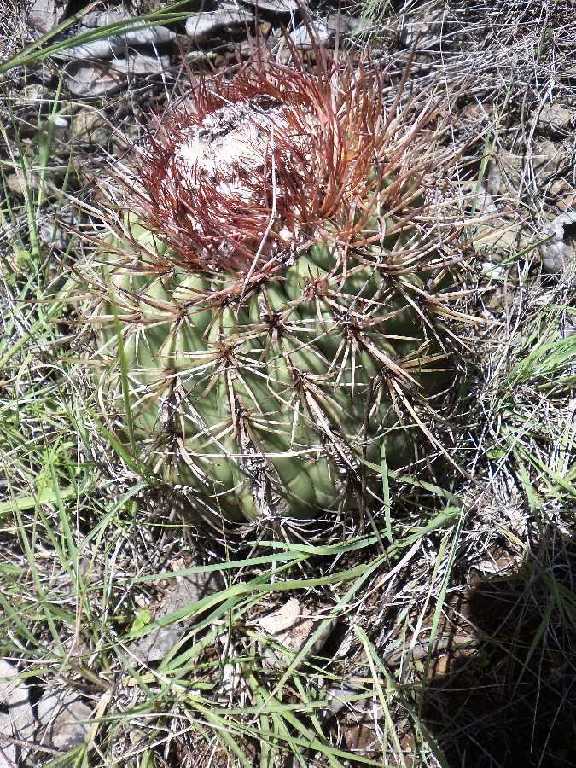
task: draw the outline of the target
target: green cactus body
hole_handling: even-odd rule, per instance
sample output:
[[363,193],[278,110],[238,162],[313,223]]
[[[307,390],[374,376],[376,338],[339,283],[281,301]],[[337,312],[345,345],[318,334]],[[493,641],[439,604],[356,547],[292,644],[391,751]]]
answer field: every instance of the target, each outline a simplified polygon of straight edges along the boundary
[[[419,323],[414,311],[396,296],[384,277],[367,266],[344,277],[328,247],[316,246],[285,271],[240,299],[237,275],[191,276],[176,267],[161,275],[134,272],[111,262],[104,272],[110,288],[106,317],[118,316],[129,379],[131,411],[137,437],[167,481],[195,487],[230,517],[240,512],[247,520],[272,511],[304,518],[339,506],[359,485],[363,460],[378,462],[383,440],[388,442],[388,464],[398,464],[409,456],[410,436],[406,430],[386,435],[398,420],[386,382],[392,376],[416,391],[424,378],[417,363],[427,345],[417,337]],[[114,363],[104,369],[104,385],[108,393],[115,393],[119,411],[122,403],[117,328],[111,321],[101,327],[101,349]],[[213,296],[234,288],[229,303],[214,302]],[[150,240],[148,232],[132,228],[132,237]]]
[[[404,401],[420,402],[443,381],[441,374],[426,371],[440,354],[435,329],[444,270],[441,259],[414,251],[407,210],[416,205],[418,172],[407,168],[403,140],[396,139],[391,122],[383,129],[377,79],[364,87],[357,71],[335,89],[334,78],[277,70],[240,74],[232,84],[220,80],[191,100],[192,107],[176,114],[165,138],[153,147],[140,169],[145,196],[139,212],[128,214],[121,234],[100,251],[98,269],[103,294],[97,319],[101,388],[109,422],[124,424],[126,401],[141,454],[155,473],[170,483],[191,487],[213,511],[238,520],[280,515],[304,519],[359,503],[360,492],[379,478],[370,467],[379,462],[384,444],[389,465],[400,465],[411,455],[413,430],[399,427],[400,413],[413,423]],[[128,375],[129,391],[124,393],[120,349]],[[430,278],[435,286],[434,302],[426,297]],[[238,124],[251,139],[247,151]],[[215,153],[207,162],[202,155],[205,146]],[[197,158],[193,167],[181,161],[183,156]],[[246,122],[254,103],[255,123]],[[226,156],[219,166],[215,147]]]

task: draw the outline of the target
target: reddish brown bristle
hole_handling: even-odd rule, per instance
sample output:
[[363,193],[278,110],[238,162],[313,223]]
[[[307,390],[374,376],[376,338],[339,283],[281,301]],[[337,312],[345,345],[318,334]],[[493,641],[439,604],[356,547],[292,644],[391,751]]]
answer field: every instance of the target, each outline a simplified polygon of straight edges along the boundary
[[[258,62],[246,67],[229,80],[223,73],[203,80],[184,103],[172,109],[146,147],[136,174],[143,190],[139,212],[146,226],[166,240],[183,264],[193,270],[245,273],[249,270],[271,272],[305,242],[326,237],[346,243],[364,222],[367,203],[370,207],[378,194],[382,195],[382,177],[397,166],[399,157],[384,157],[387,135],[378,79],[358,67],[342,64],[314,73],[278,64]],[[236,110],[252,111],[258,145],[252,149],[263,161],[242,168],[243,158],[219,169],[217,157],[209,173],[199,165],[186,167],[178,153],[204,131],[224,132],[237,130],[225,120]],[[400,190],[392,184],[385,193],[392,206]]]

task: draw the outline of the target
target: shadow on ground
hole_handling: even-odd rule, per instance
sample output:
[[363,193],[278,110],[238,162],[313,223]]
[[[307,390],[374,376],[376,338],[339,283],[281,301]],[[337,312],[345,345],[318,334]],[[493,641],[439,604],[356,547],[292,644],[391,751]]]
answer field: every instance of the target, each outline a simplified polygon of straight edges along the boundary
[[563,768],[576,765],[576,544],[552,531],[542,538],[547,542],[528,558],[519,573],[512,576],[475,580],[461,610],[475,628],[479,643],[478,652],[471,657],[454,659],[443,677],[436,677],[426,690],[423,708],[424,720],[445,756],[448,768]]

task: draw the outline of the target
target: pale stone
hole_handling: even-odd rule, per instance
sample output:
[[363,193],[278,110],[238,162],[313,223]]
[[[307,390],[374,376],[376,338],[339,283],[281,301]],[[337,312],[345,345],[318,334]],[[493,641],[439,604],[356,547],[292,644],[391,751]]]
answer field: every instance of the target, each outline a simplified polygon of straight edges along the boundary
[[[283,646],[294,654],[299,653],[323,619],[302,606],[299,600],[291,597],[287,602],[274,611],[258,619],[258,626],[278,643]],[[310,650],[312,654],[316,653],[321,649],[332,629],[333,621],[329,621],[324,625],[323,630],[313,644]],[[285,665],[286,659],[284,655],[273,649],[267,649],[264,658],[269,665],[275,667]]]
[[556,132],[565,132],[575,125],[576,121],[576,110],[556,102],[555,103],[544,106],[540,112],[538,118],[539,124]]
[[101,40],[96,40],[58,51],[56,55],[59,58],[79,60],[92,59],[107,59],[112,57],[116,50],[111,39],[103,39]]
[[60,23],[64,15],[67,4],[66,0],[34,0],[28,12],[28,16],[31,26],[39,32],[45,34]]
[[176,39],[176,33],[161,25],[153,26],[142,24],[121,33],[117,36],[116,48],[122,45],[127,45],[131,46],[135,45],[140,46],[165,45],[172,42]]
[[[218,591],[220,586],[219,577],[215,574],[198,573],[191,576],[180,577],[165,592],[161,604],[155,614],[155,620],[164,617],[198,601],[208,595]],[[170,651],[186,632],[187,624],[183,622],[175,622],[166,626],[160,627],[133,643],[130,648],[130,655],[144,663],[159,661]]]
[[101,64],[91,64],[86,63],[80,65],[73,71],[67,73],[66,83],[69,90],[73,95],[81,97],[96,97],[112,93],[120,89],[125,82],[125,78],[119,73],[112,71],[109,66],[105,66]]
[[254,23],[254,17],[252,13],[247,10],[240,8],[225,8],[211,12],[203,12],[194,14],[189,17],[186,23],[186,34],[194,41],[199,43],[217,36],[237,32]]
[[325,21],[317,20],[307,24],[303,24],[299,26],[288,35],[294,47],[302,49],[309,49],[318,46],[328,46],[334,38],[334,33]]
[[22,741],[31,741],[34,733],[34,716],[29,697],[28,685],[20,681],[18,669],[12,664],[4,659],[0,659],[0,705],[6,708],[7,712],[0,711],[0,768],[16,768],[17,751],[11,739]]
[[255,12],[262,11],[269,15],[281,17],[291,17],[298,13],[302,5],[296,0],[241,0],[242,3],[253,8]]
[[550,240],[542,246],[543,268],[545,272],[553,274],[561,273],[570,267],[576,268],[576,210],[558,215],[549,226],[546,233],[550,236]]
[[105,144],[112,131],[106,125],[101,115],[98,111],[89,109],[81,109],[74,117],[71,124],[71,133],[72,137],[94,144]]
[[115,59],[110,62],[110,68],[115,71],[127,74],[159,74],[165,71],[170,65],[170,56],[152,56],[141,54],[137,54],[120,59]]
[[43,742],[58,750],[67,751],[82,744],[88,736],[92,709],[79,698],[77,694],[66,690],[45,694],[38,703],[38,718],[40,727],[43,732]]
[[109,25],[123,21],[127,21],[130,17],[130,13],[123,8],[105,11],[94,11],[87,14],[82,18],[82,25],[91,28],[96,28]]

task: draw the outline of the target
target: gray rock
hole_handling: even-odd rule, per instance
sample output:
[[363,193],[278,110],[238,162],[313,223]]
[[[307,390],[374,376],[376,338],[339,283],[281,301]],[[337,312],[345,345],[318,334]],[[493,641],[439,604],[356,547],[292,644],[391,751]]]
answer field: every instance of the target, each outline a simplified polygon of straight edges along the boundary
[[151,26],[149,22],[134,17],[123,8],[104,11],[98,11],[87,14],[82,20],[81,32],[122,22],[132,22],[129,29],[109,37],[112,46],[115,52],[123,45],[135,45],[140,46],[168,44],[175,40],[176,34],[165,26],[159,25]]
[[122,45],[137,46],[165,45],[173,42],[176,38],[176,33],[161,25],[151,26],[142,23],[131,29],[121,33],[115,39],[115,43],[117,47]]
[[[156,620],[164,617],[179,610],[192,603],[196,602],[206,596],[217,592],[220,587],[218,575],[198,573],[193,576],[181,577],[164,595],[162,603],[155,616]],[[136,641],[130,648],[131,654],[143,663],[160,661],[184,635],[188,626],[186,622],[178,622],[160,628]]]
[[[267,635],[282,646],[290,653],[287,657],[283,652],[270,648],[264,648],[263,661],[273,667],[285,666],[291,659],[291,654],[296,654],[300,652],[322,620],[317,611],[312,613],[295,598],[290,598],[275,610],[258,619],[259,628]],[[322,630],[310,648],[310,653],[314,654],[320,651],[334,627],[334,620],[324,622]]]
[[549,241],[542,246],[542,262],[544,271],[551,274],[560,274],[570,267],[576,268],[576,211],[572,211],[561,214],[554,219],[549,226],[546,233],[551,236]]
[[74,116],[71,123],[71,137],[90,144],[95,144],[106,145],[111,135],[111,129],[107,125],[100,112],[86,108],[80,110]]
[[117,47],[112,39],[104,39],[100,40],[96,40],[78,45],[58,52],[56,55],[59,58],[71,60],[104,59],[112,58],[115,54]]
[[16,768],[17,764],[16,744],[10,741],[10,737],[14,737],[13,728],[13,724],[9,713],[0,712],[0,768]]
[[82,18],[82,26],[90,28],[97,28],[128,20],[131,16],[129,12],[124,9],[123,8],[105,11],[94,11],[87,14]]
[[254,23],[254,15],[246,9],[240,8],[222,8],[216,11],[196,13],[190,16],[186,23],[186,34],[196,43],[201,43],[216,37],[235,35]]
[[243,4],[253,8],[255,13],[262,11],[268,16],[278,17],[280,19],[293,17],[301,9],[301,4],[296,0],[240,0]]
[[567,156],[561,144],[544,139],[535,141],[533,144],[531,160],[534,170],[540,183],[548,176],[557,173],[566,161]]
[[289,38],[295,47],[301,49],[310,49],[319,46],[321,47],[330,45],[334,38],[334,32],[324,20],[315,20],[315,21],[300,25],[289,34]]
[[69,124],[67,118],[58,114],[56,114],[48,119],[53,124],[56,129],[62,130],[67,128]]
[[369,31],[373,28],[373,24],[364,19],[359,18],[340,13],[329,14],[326,20],[327,28],[335,35],[340,35],[361,34]]
[[29,191],[38,188],[37,179],[30,174],[25,175],[20,168],[15,173],[9,174],[6,179],[6,185],[9,191],[16,195],[24,197]]
[[18,750],[12,740],[28,741],[32,739],[35,725],[33,712],[29,697],[28,686],[19,680],[17,668],[5,660],[0,658],[0,704],[8,710],[4,712],[0,711],[0,768],[6,766],[13,768],[17,765]]
[[46,33],[59,24],[63,18],[67,5],[67,0],[33,0],[28,12],[28,18],[30,23],[33,28],[42,34]]
[[538,121],[539,126],[554,133],[567,133],[576,123],[576,110],[568,107],[557,102],[543,107],[539,114]]
[[[145,22],[137,22],[133,28],[100,40],[89,41],[61,51],[56,54],[58,58],[73,60],[102,59],[110,59],[126,53],[127,48],[135,46],[144,46],[149,47],[170,44],[176,39],[176,34],[164,26],[147,26]],[[98,14],[88,14],[99,17],[91,19],[92,24],[96,25],[97,20],[102,19],[110,23],[109,17],[123,14],[107,12]],[[82,26],[78,29],[78,34],[94,32],[95,27]]]
[[81,97],[97,97],[113,93],[121,89],[125,82],[125,78],[118,72],[114,72],[109,65],[105,65],[101,63],[84,63],[76,65],[66,73],[66,83],[69,90],[73,95]]
[[92,709],[81,700],[75,692],[63,690],[45,694],[38,703],[38,715],[39,727],[43,743],[55,749],[67,751],[83,743],[86,739],[89,732]]
[[18,677],[19,673],[17,667],[4,659],[0,658],[0,704],[9,708],[22,702],[22,700],[27,698],[28,694],[27,687],[22,684]]
[[402,16],[399,37],[401,44],[411,49],[416,43],[419,49],[430,48],[439,44],[450,30],[450,26],[444,9],[439,9],[435,12],[432,12],[422,19],[411,19],[406,16]]
[[143,54],[136,54],[120,59],[115,59],[110,62],[110,68],[114,71],[126,74],[157,74],[161,73],[170,67],[170,56],[151,56]]

